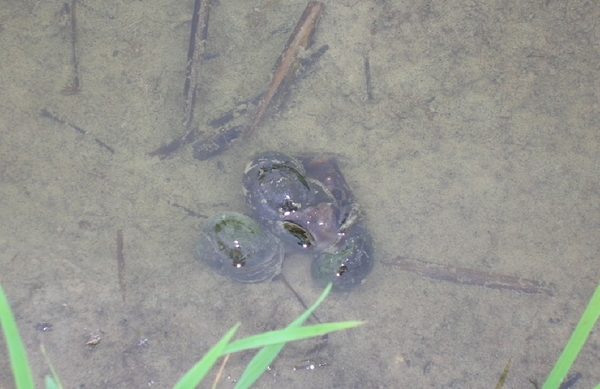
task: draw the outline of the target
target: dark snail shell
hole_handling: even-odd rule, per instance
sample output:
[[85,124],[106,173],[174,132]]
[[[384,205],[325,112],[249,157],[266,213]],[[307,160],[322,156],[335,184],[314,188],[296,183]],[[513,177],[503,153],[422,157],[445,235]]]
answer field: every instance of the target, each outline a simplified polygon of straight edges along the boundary
[[281,220],[285,215],[298,210],[305,204],[310,195],[311,191],[305,176],[305,172],[301,163],[292,157],[281,153],[267,152],[257,155],[246,167],[243,179],[243,193],[249,209],[253,217],[263,223],[273,220]]
[[338,228],[339,213],[335,199],[328,189],[320,182],[307,177],[303,165],[295,158],[281,153],[267,152],[258,155],[247,165],[243,179],[243,194],[252,217],[264,226],[279,238],[295,247],[305,248],[325,247],[335,241]]
[[284,255],[283,244],[269,233],[264,230],[262,226],[248,216],[234,212],[226,212],[209,218],[205,223],[196,250],[197,259],[204,261],[217,270],[220,274],[228,276],[238,281],[248,283],[263,282],[271,279],[280,272]]
[[322,288],[332,281],[334,291],[344,291],[355,287],[361,284],[372,270],[374,261],[373,248],[371,237],[362,222],[358,222],[347,230],[345,236],[335,245],[328,248],[316,256],[311,265],[311,273],[313,278]]

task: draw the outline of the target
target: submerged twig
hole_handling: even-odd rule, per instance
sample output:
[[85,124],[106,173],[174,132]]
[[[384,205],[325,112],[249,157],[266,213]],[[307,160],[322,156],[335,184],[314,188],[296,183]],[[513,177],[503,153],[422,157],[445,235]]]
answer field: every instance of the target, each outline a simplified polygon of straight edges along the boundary
[[216,376],[213,382],[212,389],[214,389],[217,387],[218,383],[219,382],[225,367],[231,354],[226,354],[220,366]]
[[[228,111],[222,116],[208,123],[212,127],[218,129],[214,134],[210,134],[197,142],[193,147],[193,155],[196,159],[205,160],[218,154],[230,147],[231,142],[243,135],[248,136],[258,125],[270,106],[276,101],[278,106],[282,105],[287,90],[294,83],[304,78],[313,71],[317,62],[328,49],[327,45],[322,46],[308,57],[303,59],[298,58],[298,54],[301,48],[308,49],[319,18],[325,6],[321,3],[311,1],[306,8],[276,64],[272,81],[266,91],[238,105],[240,107]],[[201,64],[208,21],[208,14],[209,0],[196,0],[188,56],[184,94],[185,99],[183,121],[184,135],[175,139],[168,144],[148,154],[152,156],[158,156],[162,159],[170,155],[181,147],[196,140],[199,134],[198,130],[192,127],[193,114],[198,83],[199,69]],[[233,126],[230,122],[240,115],[254,110],[255,114],[250,124]]]
[[228,147],[230,142],[238,138],[247,126],[238,126],[232,127],[224,126],[213,135],[202,141],[197,143],[193,147],[193,157],[199,160],[206,160],[213,156],[218,154]]
[[210,0],[195,0],[190,33],[183,92],[184,99],[182,125],[184,134],[169,143],[147,154],[152,157],[157,156],[162,160],[173,153],[183,146],[196,140],[199,133],[198,128],[192,128],[196,98],[200,77],[200,72],[205,50],[205,43],[207,38],[208,24],[210,5]]
[[119,284],[122,296],[123,301],[125,301],[126,285],[125,286],[124,274],[125,268],[123,250],[123,233],[120,228],[117,232],[117,254],[118,276]]
[[525,293],[544,293],[550,296],[554,296],[553,292],[538,281],[500,274],[465,268],[446,265],[423,261],[412,261],[405,257],[398,257],[390,262],[383,262],[386,264],[398,267],[402,270],[412,272],[429,278],[453,282],[458,284],[477,285],[494,289],[505,289]]
[[[280,274],[280,278],[283,282],[286,287],[291,291],[302,306],[305,310],[308,310],[308,307],[304,301],[301,297],[291,285],[287,280],[283,274]],[[311,313],[311,315],[315,320],[318,324],[323,322],[313,313]]]
[[[220,117],[209,122],[208,125],[218,130],[214,134],[196,143],[193,147],[193,157],[200,160],[205,160],[218,154],[224,151],[231,146],[232,142],[241,136],[249,127],[248,125],[240,125],[232,127],[229,123],[238,117],[256,108],[259,104],[266,92],[263,92],[248,100],[239,103],[237,108],[228,111]],[[281,107],[284,103],[287,93],[282,93],[287,91],[291,85],[296,83],[303,79],[314,70],[316,64],[321,57],[328,49],[328,45],[324,45],[308,57],[302,60],[297,70],[284,80],[285,85],[280,86],[280,92],[272,99],[277,101],[271,105],[277,107]]]
[[365,56],[364,61],[365,76],[366,84],[366,93],[367,101],[372,101],[373,99],[372,87],[371,74],[370,60],[368,56]]
[[[41,110],[41,115],[64,125],[66,125],[72,128],[80,134],[85,135],[87,134],[86,130],[58,116],[51,113],[45,108]],[[112,154],[114,154],[114,149],[97,138],[93,137],[94,141],[100,146],[108,151]]]
[[495,387],[495,389],[502,389],[508,375],[509,370],[511,362],[511,358],[510,357]]
[[210,4],[210,0],[196,0],[194,6],[186,67],[186,75],[183,92],[184,98],[183,121],[183,128],[185,132],[190,131],[193,118],[195,101],[199,82],[199,78],[201,66],[204,55],[207,35]]
[[279,91],[280,87],[294,65],[299,63],[298,56],[300,48],[308,48],[319,19],[324,9],[324,4],[314,1],[310,1],[307,6],[276,63],[274,73],[269,86],[260,103],[256,113],[251,123],[245,132],[244,137],[246,138],[250,136],[260,122],[273,98]]
[[198,129],[192,129],[182,136],[177,138],[170,142],[166,145],[160,147],[157,149],[147,154],[152,157],[157,156],[161,159],[165,158],[177,150],[181,147],[194,141],[195,141],[199,133]]
[[[321,58],[329,49],[329,45],[323,45],[308,56],[300,61],[300,65],[297,70],[293,73],[293,77],[284,78],[285,84],[280,87],[280,91],[286,90],[304,79],[315,71],[316,65]],[[216,129],[220,129],[238,117],[256,109],[267,92],[263,92],[249,99],[239,102],[236,107],[226,112],[216,119],[211,120],[208,125]],[[285,93],[280,93],[275,96],[272,106],[280,107],[284,103],[285,97]]]

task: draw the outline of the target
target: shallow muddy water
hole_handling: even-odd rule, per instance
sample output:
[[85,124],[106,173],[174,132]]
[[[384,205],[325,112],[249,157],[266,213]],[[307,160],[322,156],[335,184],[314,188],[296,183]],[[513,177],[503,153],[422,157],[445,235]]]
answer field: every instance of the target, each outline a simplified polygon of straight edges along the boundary
[[[190,144],[163,160],[147,154],[182,135],[182,92],[193,2],[114,2],[83,0],[77,2],[76,45],[80,90],[70,96],[63,92],[74,82],[69,18],[61,1],[2,2],[0,18],[0,281],[12,305],[38,385],[49,371],[38,349],[42,343],[66,388],[168,388],[232,326],[241,321],[239,337],[285,326],[304,310],[298,300],[282,281],[242,285],[221,277],[194,260],[194,247],[205,218],[222,211],[245,211],[240,184],[245,164],[258,152],[334,154],[364,212],[375,245],[376,265],[364,284],[348,293],[331,294],[316,313],[321,321],[367,320],[360,328],[330,335],[326,343],[310,340],[287,345],[256,388],[493,388],[509,359],[513,360],[504,388],[532,388],[530,380],[543,383],[600,279],[600,79],[600,5],[594,2],[416,1],[327,1],[314,37],[314,48],[330,45],[312,73],[294,86],[283,108],[263,121],[249,139],[206,161],[194,160]],[[200,131],[212,131],[207,123],[267,88],[274,64],[307,3],[295,1],[235,1],[213,1],[196,111]],[[528,293],[518,288],[491,288],[482,283],[440,279],[393,264],[399,260],[451,269],[531,281],[551,293]],[[294,253],[284,260],[282,273],[307,305],[321,293],[310,277],[310,259]],[[573,388],[588,388],[600,382],[599,360],[600,338],[597,331],[591,335],[571,371],[582,375]],[[219,388],[232,388],[253,353],[243,353],[230,357]],[[13,386],[4,348],[0,352],[0,388]],[[118,251],[118,230],[124,246]]]

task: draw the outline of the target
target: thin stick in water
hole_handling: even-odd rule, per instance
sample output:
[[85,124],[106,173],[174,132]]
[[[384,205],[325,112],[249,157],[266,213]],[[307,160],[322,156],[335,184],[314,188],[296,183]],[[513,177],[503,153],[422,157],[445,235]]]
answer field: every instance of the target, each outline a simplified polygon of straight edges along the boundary
[[553,292],[538,281],[500,274],[466,268],[451,266],[418,260],[414,261],[404,257],[398,257],[390,262],[381,262],[383,263],[397,267],[404,271],[408,271],[429,278],[448,281],[459,284],[472,285],[477,285],[493,289],[505,289],[525,293],[543,293],[553,297]]
[[183,94],[184,94],[183,127],[184,131],[188,132],[191,128],[194,112],[194,108],[199,81],[200,71],[205,50],[205,43],[207,36],[208,24],[210,5],[210,0],[195,0],[189,44]]
[[368,56],[365,56],[364,63],[365,74],[366,84],[366,91],[367,101],[371,101],[373,100],[371,75],[370,60]]
[[120,228],[117,232],[117,256],[118,272],[118,276],[119,284],[123,300],[125,302],[125,297],[126,287],[124,279],[124,274],[125,268],[123,250],[123,233]]
[[224,369],[226,365],[231,354],[226,354],[220,366],[212,386],[212,389],[216,389],[216,388],[221,377]]
[[273,98],[278,92],[284,80],[293,66],[298,60],[298,55],[300,48],[306,49],[309,45],[319,19],[324,9],[324,4],[314,1],[310,1],[307,6],[276,63],[275,70],[270,84],[259,105],[256,113],[250,125],[243,136],[247,139],[252,134],[260,122]]

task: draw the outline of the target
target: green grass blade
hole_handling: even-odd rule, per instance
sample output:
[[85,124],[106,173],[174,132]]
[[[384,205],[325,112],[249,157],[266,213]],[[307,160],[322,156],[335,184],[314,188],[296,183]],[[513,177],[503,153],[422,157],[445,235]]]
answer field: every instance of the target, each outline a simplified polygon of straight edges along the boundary
[[46,353],[45,349],[43,345],[40,345],[40,350],[44,357],[46,362],[50,369],[52,374],[52,377],[46,376],[45,378],[46,388],[49,389],[63,389],[62,385],[57,374]]
[[204,377],[220,356],[223,355],[223,352],[229,341],[235,333],[240,325],[240,323],[238,323],[221,338],[218,343],[207,352],[204,357],[189,370],[176,384],[173,389],[194,389]]
[[232,342],[224,349],[223,354],[233,353],[250,349],[283,343],[319,336],[336,331],[355,327],[360,325],[364,322],[356,321],[348,321],[346,322],[324,323],[301,327],[287,327],[284,329],[271,331],[251,336]]
[[[330,292],[332,287],[332,283],[329,283],[315,303],[306,311],[286,327],[286,329],[294,328],[301,326],[304,322],[312,313],[324,300]],[[257,347],[267,346],[263,344]]]
[[321,295],[313,305],[305,312],[294,321],[288,325],[288,328],[301,326],[304,322],[312,313],[324,300],[330,292],[332,287],[332,283],[329,283],[326,287]]
[[559,387],[570,368],[580,351],[595,323],[600,315],[600,284],[596,290],[587,306],[567,344],[543,386],[542,389],[555,389]]
[[59,388],[52,377],[48,376],[45,376],[45,385],[46,389],[59,389]]
[[[281,350],[285,346],[285,342],[279,343],[263,347],[255,356],[248,365],[236,385],[235,389],[247,389],[260,377],[277,356]],[[299,328],[303,323],[322,302],[331,290],[332,284],[330,283],[325,289],[317,301],[303,314],[286,327],[283,331],[287,332],[279,339],[282,340],[283,336],[295,336],[300,334],[299,330],[315,326]],[[322,329],[327,331],[317,334],[313,333],[313,336],[318,336],[333,331],[338,330],[347,325],[346,329],[363,323],[358,322],[345,322],[341,323],[326,323]]]
[[8,302],[0,284],[0,324],[3,330],[16,386],[17,389],[33,389],[34,385],[30,368],[28,364],[26,353],[20,338],[18,330]]
[[237,383],[234,389],[247,389],[263,374],[285,345],[285,343],[263,347],[253,358],[247,366]]

